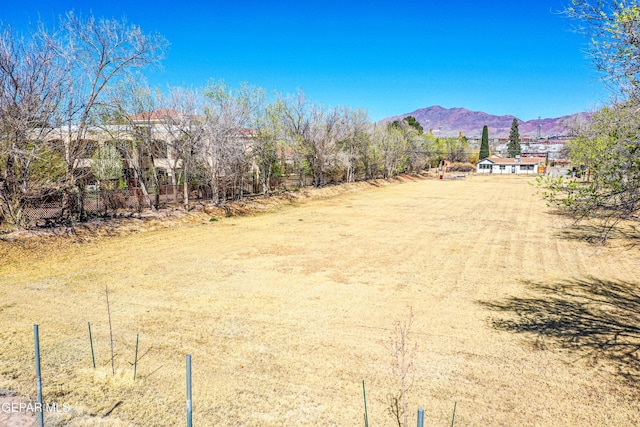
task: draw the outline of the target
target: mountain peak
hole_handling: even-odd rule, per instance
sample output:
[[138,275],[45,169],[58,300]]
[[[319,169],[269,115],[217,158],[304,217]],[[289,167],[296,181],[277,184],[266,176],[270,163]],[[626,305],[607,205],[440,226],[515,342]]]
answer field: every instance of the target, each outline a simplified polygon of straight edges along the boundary
[[[488,125],[490,138],[503,137],[508,136],[515,116],[511,115],[505,115],[499,116],[477,111],[472,111],[462,107],[446,108],[437,105],[421,108],[409,113],[387,118],[382,121],[387,122],[403,119],[408,116],[414,116],[426,131],[430,129],[435,135],[445,137],[458,136],[461,131],[466,137],[479,138],[482,132],[483,126]],[[574,115],[557,118],[549,118],[524,121],[518,119],[520,123],[519,130],[521,136],[536,137],[540,127],[540,133],[543,138],[568,134],[572,122],[585,113],[574,114]]]

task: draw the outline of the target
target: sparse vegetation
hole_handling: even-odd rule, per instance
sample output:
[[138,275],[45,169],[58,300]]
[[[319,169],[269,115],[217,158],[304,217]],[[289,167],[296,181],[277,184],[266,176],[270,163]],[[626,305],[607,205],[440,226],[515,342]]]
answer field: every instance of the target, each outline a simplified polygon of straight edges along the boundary
[[475,170],[475,165],[471,163],[452,163],[448,168],[449,171],[454,172],[464,172],[468,173],[476,171]]
[[[0,386],[24,396],[34,396],[32,324],[40,323],[44,399],[72,405],[66,423],[175,426],[184,422],[184,354],[193,354],[194,425],[363,425],[362,378],[367,379],[369,425],[392,425],[384,399],[398,384],[389,374],[389,348],[383,344],[392,332],[392,319],[406,319],[406,305],[413,306],[412,335],[420,350],[413,357],[415,380],[407,401],[411,426],[418,406],[425,408],[425,425],[449,425],[457,401],[456,425],[558,426],[558,420],[567,425],[631,426],[639,424],[637,362],[627,352],[637,344],[638,308],[633,297],[640,275],[640,254],[623,248],[629,237],[621,234],[596,253],[583,239],[590,229],[561,229],[562,217],[551,215],[526,177],[476,177],[464,181],[417,180],[398,185],[367,185],[368,190],[339,195],[340,186],[313,190],[330,197],[293,205],[271,205],[272,213],[224,218],[211,226],[200,225],[212,216],[180,217],[169,227],[154,223],[151,230],[78,242],[77,236],[0,243]],[[112,375],[104,289],[107,284],[112,301],[117,375]],[[144,357],[133,382],[132,356],[137,332]],[[98,368],[93,369],[86,321],[91,322]],[[619,329],[611,329],[592,315],[610,312]]]
[[[65,15],[51,33],[42,25],[26,38],[0,23],[0,229],[30,227],[29,203],[57,200],[69,234],[0,241],[0,404],[7,398],[34,400],[32,324],[39,324],[44,399],[71,410],[46,414],[46,425],[175,426],[184,422],[184,354],[193,355],[194,400],[187,398],[196,425],[361,425],[364,402],[366,424],[412,426],[416,407],[425,407],[425,424],[530,426],[593,425],[612,427],[639,425],[640,252],[627,250],[639,240],[640,181],[638,27],[640,8],[635,1],[573,0],[565,13],[586,23],[594,41],[592,53],[599,70],[605,71],[626,99],[598,112],[571,144],[572,178],[539,179],[548,203],[582,222],[578,227],[545,207],[528,178],[515,176],[444,179],[447,172],[472,172],[474,159],[489,157],[487,125],[483,130],[480,153],[470,153],[467,137],[437,138],[412,116],[390,123],[372,124],[365,110],[319,105],[303,94],[269,97],[263,89],[242,84],[235,90],[216,80],[199,89],[170,88],[164,93],[148,87],[136,72],[163,59],[167,41],[121,20]],[[128,232],[117,233],[118,214],[103,229],[87,224],[84,236],[71,228],[88,219],[85,203],[98,201],[87,190],[95,185],[114,190],[113,206],[121,196],[114,188],[133,187],[138,208],[158,209],[161,183],[168,183],[183,209],[171,222],[145,222],[131,214]],[[508,148],[509,158],[521,155],[518,121],[513,120]],[[296,192],[245,203],[247,193],[269,195],[290,185]],[[439,164],[439,179],[405,177]],[[324,196],[302,204],[308,185]],[[611,239],[595,254],[586,241]],[[194,206],[193,189],[213,203]],[[411,181],[398,186],[377,178]],[[0,424],[10,415],[2,408]],[[101,307],[97,323],[92,308]]]
[[416,356],[417,344],[413,339],[411,332],[413,321],[413,308],[409,306],[409,313],[405,319],[396,321],[388,342],[392,358],[392,370],[394,378],[397,382],[395,391],[388,395],[389,402],[388,413],[399,427],[409,427],[409,411],[408,402],[409,398],[409,394],[413,387],[415,376],[415,370],[414,359]]

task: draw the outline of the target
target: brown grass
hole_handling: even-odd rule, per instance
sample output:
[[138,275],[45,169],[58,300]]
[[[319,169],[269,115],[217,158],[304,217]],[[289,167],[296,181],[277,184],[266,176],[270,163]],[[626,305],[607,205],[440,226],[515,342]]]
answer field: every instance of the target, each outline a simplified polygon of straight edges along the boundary
[[[47,416],[51,424],[169,426],[185,423],[185,353],[193,354],[195,425],[269,426],[274,425],[363,425],[362,380],[366,380],[370,425],[392,425],[385,403],[388,394],[397,391],[391,371],[392,356],[385,344],[394,325],[413,306],[413,335],[418,341],[415,384],[409,397],[412,425],[418,405],[424,407],[426,425],[449,425],[453,404],[457,402],[456,426],[631,426],[640,424],[638,378],[640,256],[637,250],[624,250],[621,240],[599,248],[563,235],[559,217],[550,214],[526,177],[475,177],[459,180],[422,180],[332,196],[299,204],[267,206],[272,212],[252,216],[176,222],[172,227],[85,241],[65,237],[0,245],[0,386],[35,398],[32,324],[39,323],[45,400],[72,405],[72,414]],[[116,376],[110,373],[105,286],[109,286],[116,343]],[[99,367],[92,370],[86,322],[92,322]],[[141,359],[136,382],[131,378],[136,334],[140,334]],[[120,401],[109,417],[102,416]]]

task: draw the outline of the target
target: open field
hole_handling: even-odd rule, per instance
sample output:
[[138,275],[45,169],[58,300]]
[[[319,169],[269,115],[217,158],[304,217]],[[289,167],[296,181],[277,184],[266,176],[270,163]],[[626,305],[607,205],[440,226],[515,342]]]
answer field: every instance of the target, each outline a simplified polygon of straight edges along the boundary
[[[185,421],[184,363],[187,352],[193,356],[195,426],[363,425],[362,379],[366,380],[370,426],[394,425],[386,411],[388,394],[396,390],[387,342],[395,321],[406,319],[409,305],[414,309],[413,337],[417,342],[415,381],[410,396],[410,425],[414,425],[417,406],[425,407],[425,426],[450,425],[453,406],[457,401],[456,426],[639,426],[640,252],[623,248],[618,239],[602,249],[586,244],[577,232],[561,228],[563,219],[551,214],[526,177],[475,177],[456,181],[421,180],[311,201],[255,216],[223,218],[216,222],[183,223],[173,227],[79,244],[60,238],[33,248],[19,243],[0,243],[0,375],[0,386],[35,398],[32,325],[39,323],[45,401],[71,404],[71,422],[62,415],[48,415],[52,424],[119,426],[179,426]],[[109,285],[118,373],[111,375],[105,287]],[[99,369],[92,369],[87,323],[92,323]],[[140,336],[138,379],[132,381],[136,334]],[[101,417],[120,402],[109,416]]]

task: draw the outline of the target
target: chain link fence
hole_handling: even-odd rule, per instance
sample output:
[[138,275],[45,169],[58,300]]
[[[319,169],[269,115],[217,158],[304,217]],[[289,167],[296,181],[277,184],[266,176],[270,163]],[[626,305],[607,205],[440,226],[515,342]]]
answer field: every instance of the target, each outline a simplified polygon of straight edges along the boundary
[[120,190],[85,191],[82,201],[80,193],[72,193],[68,195],[69,200],[66,204],[67,212],[65,212],[65,197],[62,193],[58,193],[32,197],[27,200],[24,209],[25,214],[30,224],[37,226],[44,226],[66,218],[78,218],[83,210],[85,215],[91,216],[106,215],[120,210],[129,211],[139,211],[146,206],[143,195],[139,188]]
[[[48,227],[69,220],[76,220],[82,217],[93,216],[105,216],[115,213],[140,211],[153,205],[160,207],[173,204],[184,204],[184,185],[161,184],[150,192],[147,200],[141,188],[134,187],[125,189],[104,190],[90,190],[81,195],[78,191],[66,195],[61,192],[46,193],[29,197],[24,206],[24,211],[28,224],[37,227]],[[239,182],[221,182],[216,194],[213,188],[209,185],[189,185],[189,201],[198,202],[214,201],[218,203],[239,200],[262,193],[262,183],[250,179]],[[269,182],[271,191],[284,190],[312,185],[312,178],[308,176],[293,176],[273,178]]]

